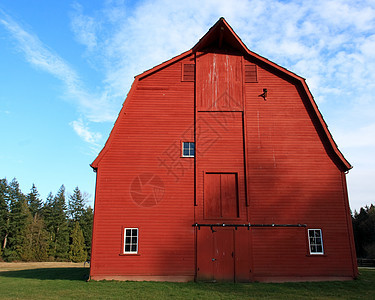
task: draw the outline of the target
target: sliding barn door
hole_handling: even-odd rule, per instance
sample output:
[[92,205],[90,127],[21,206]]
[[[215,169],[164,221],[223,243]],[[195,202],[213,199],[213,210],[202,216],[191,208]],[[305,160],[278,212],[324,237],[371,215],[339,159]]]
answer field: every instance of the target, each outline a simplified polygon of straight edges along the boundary
[[233,282],[235,279],[235,275],[234,271],[235,267],[234,260],[235,253],[234,252],[234,233],[232,228],[216,228],[212,230],[209,228],[201,228],[197,233],[198,242],[197,247],[197,266],[198,270],[197,275],[197,279],[202,281],[217,282]]

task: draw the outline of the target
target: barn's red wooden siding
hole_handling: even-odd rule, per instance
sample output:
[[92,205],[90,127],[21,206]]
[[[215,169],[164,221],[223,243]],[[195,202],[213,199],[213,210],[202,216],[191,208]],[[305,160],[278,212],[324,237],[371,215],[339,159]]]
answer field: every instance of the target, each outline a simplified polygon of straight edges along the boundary
[[[132,276],[163,276],[172,274],[176,276],[194,276],[194,230],[191,225],[194,221],[194,213],[191,208],[194,203],[194,176],[193,159],[187,158],[182,161],[182,166],[175,166],[180,156],[180,145],[183,134],[193,141],[192,132],[184,132],[194,124],[194,82],[181,82],[181,62],[192,62],[189,57],[155,73],[136,81],[127,99],[126,108],[121,111],[112,134],[109,148],[98,165],[95,211],[92,274],[100,276],[119,276],[125,273]],[[152,174],[162,179],[164,186],[164,195],[162,201],[154,206],[148,207],[134,201],[131,194],[133,181],[144,174]],[[122,255],[122,227],[139,227],[139,255],[131,256]]]
[[[90,275],[93,279],[176,280],[233,280],[237,281],[354,278],[357,274],[355,256],[344,172],[351,168],[336,146],[303,79],[248,50],[224,19],[220,19],[194,48],[136,77],[106,145],[92,165],[97,172],[97,178],[91,268]],[[139,228],[139,254],[123,255],[123,231],[125,227]],[[310,255],[308,245],[308,228],[322,229],[324,255]],[[308,227],[199,227],[192,224],[306,224]],[[182,157],[181,147],[184,142],[196,142],[196,154],[194,158]],[[151,178],[154,184],[147,190],[141,184]],[[259,97],[267,89],[266,97]]]

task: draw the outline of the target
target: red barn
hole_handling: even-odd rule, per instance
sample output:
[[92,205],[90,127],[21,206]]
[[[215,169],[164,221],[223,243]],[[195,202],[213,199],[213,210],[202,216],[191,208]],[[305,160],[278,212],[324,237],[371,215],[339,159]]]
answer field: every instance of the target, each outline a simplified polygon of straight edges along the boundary
[[187,281],[191,280],[248,282],[253,281],[315,280],[352,279],[358,275],[345,175],[351,166],[338,149],[303,78],[249,50],[222,17],[193,48],[135,77],[134,82],[106,144],[92,165],[97,174],[91,269],[91,279]]

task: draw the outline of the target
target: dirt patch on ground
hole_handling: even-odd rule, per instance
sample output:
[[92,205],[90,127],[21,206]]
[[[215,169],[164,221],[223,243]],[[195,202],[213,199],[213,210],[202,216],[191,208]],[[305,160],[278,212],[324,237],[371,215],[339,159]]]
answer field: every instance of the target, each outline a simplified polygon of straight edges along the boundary
[[72,268],[76,267],[83,268],[81,267],[89,268],[89,264],[87,262],[86,264],[82,263],[62,262],[14,262],[10,263],[6,262],[0,262],[0,272],[7,271],[32,269],[47,268]]

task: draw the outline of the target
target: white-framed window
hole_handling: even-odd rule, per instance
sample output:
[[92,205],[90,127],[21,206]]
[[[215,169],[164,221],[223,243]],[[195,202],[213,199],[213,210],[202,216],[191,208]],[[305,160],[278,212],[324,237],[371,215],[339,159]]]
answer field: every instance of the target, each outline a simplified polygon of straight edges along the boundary
[[322,237],[322,233],[321,229],[308,229],[309,248],[310,254],[324,254],[323,241]]
[[138,252],[138,228],[124,228],[124,254],[137,254]]
[[183,142],[182,145],[182,156],[185,157],[194,157],[195,155],[195,143],[193,142]]

